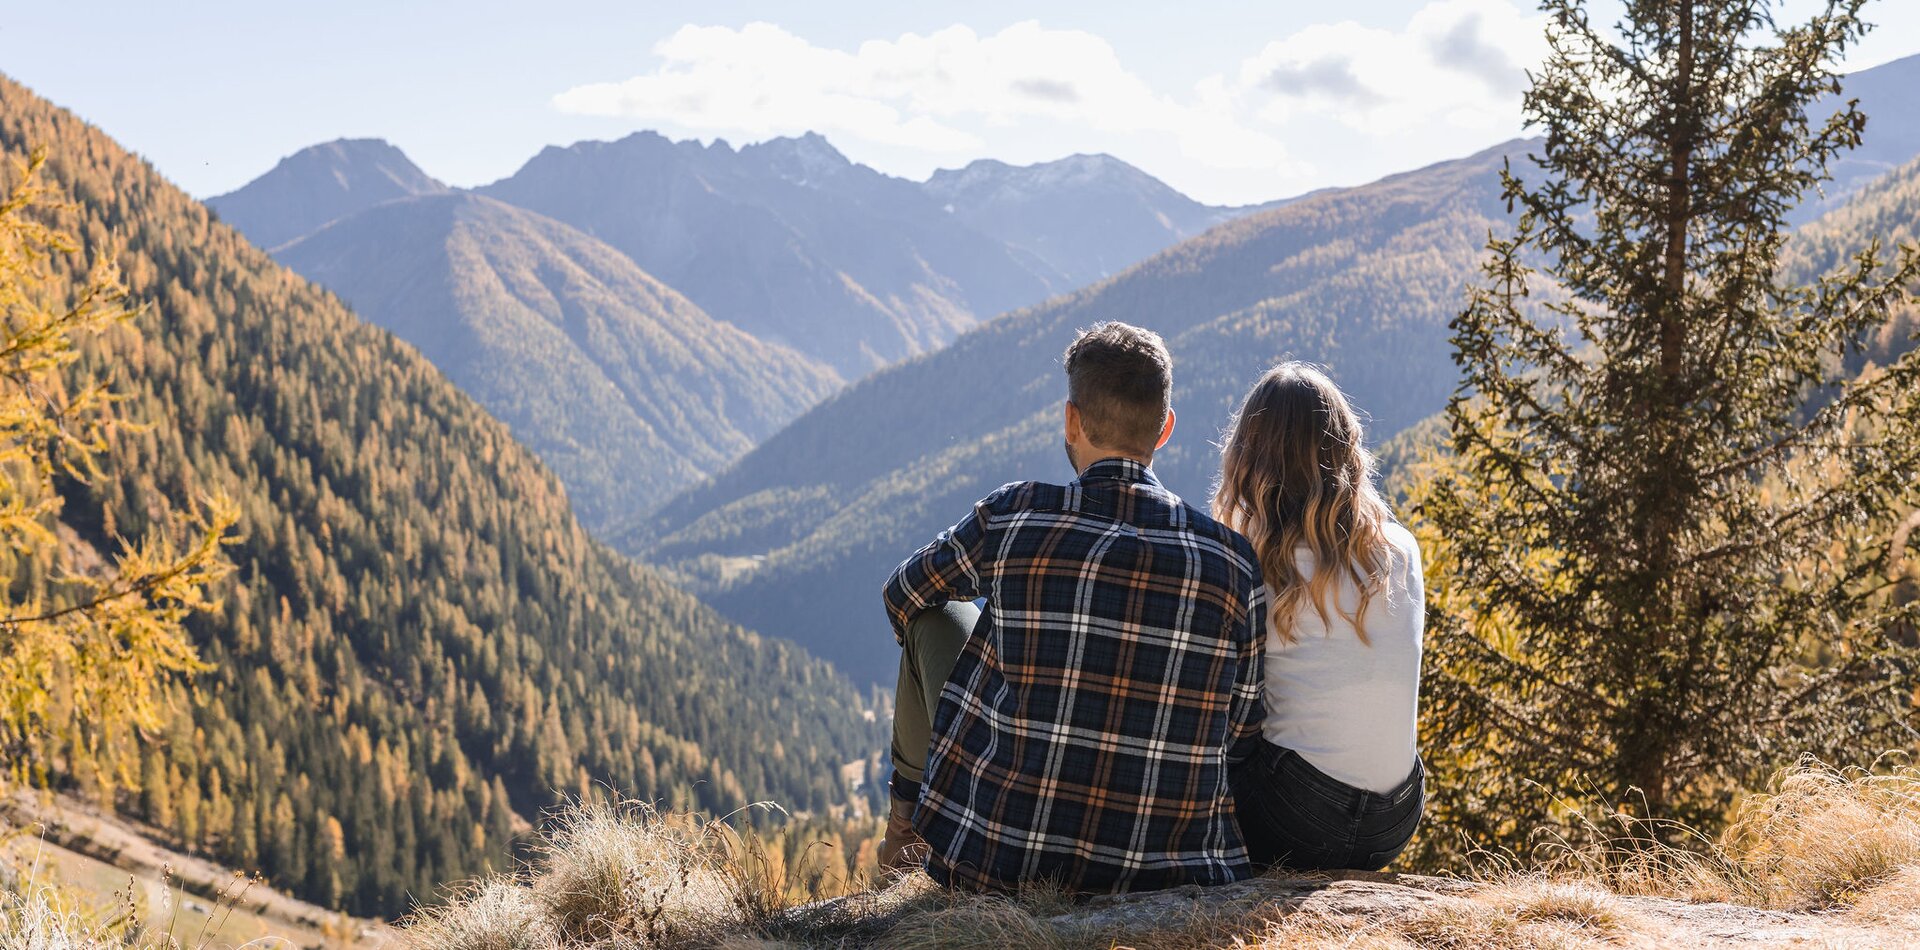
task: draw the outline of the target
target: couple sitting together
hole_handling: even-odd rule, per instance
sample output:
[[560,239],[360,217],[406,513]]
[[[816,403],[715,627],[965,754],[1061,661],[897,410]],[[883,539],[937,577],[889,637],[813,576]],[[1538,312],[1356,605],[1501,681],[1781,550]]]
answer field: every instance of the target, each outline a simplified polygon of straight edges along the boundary
[[902,653],[893,736],[893,808],[880,858],[891,869],[919,866],[944,885],[1001,890],[1036,881],[1088,894],[1227,883],[1276,865],[1303,870],[1380,869],[1407,846],[1424,808],[1424,774],[1414,740],[1424,601],[1418,547],[1380,498],[1356,414],[1325,375],[1300,363],[1277,366],[1254,385],[1227,435],[1210,517],[1162,487],[1149,465],[1173,432],[1170,355],[1156,333],[1108,322],[1084,332],[1066,350],[1065,450],[1079,477],[1065,486],[1025,481],[1004,486],[976,504],[971,514],[899,565],[884,587],[886,604]]

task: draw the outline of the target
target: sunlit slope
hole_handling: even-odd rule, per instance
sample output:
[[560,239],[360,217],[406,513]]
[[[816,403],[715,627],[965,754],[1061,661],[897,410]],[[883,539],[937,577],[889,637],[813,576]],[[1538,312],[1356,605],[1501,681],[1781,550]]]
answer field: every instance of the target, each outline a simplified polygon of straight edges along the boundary
[[[1798,230],[1790,241],[1788,263],[1797,279],[1806,280],[1850,266],[1852,257],[1874,239],[1880,240],[1882,257],[1891,257],[1896,245],[1920,242],[1920,159],[1912,160],[1858,190],[1848,202]],[[1910,300],[1866,344],[1865,352],[1853,358],[1856,366],[1865,358],[1880,362],[1912,348],[1916,331],[1920,331],[1920,313]]]
[[360,315],[411,342],[456,384],[509,426],[566,484],[577,511],[589,525],[648,510],[679,489],[723,467],[840,384],[833,370],[787,347],[766,343],[710,316],[603,243],[549,218],[471,193],[449,193],[389,202],[355,214],[276,250],[275,258],[340,295]]
[[[35,146],[54,156],[43,176],[56,222],[92,252],[112,251],[137,299],[150,303],[138,335],[111,335],[90,350],[85,366],[129,395],[119,412],[149,427],[120,436],[92,484],[66,484],[66,518],[92,546],[111,552],[114,537],[140,537],[202,492],[231,495],[243,515],[223,611],[192,624],[202,657],[214,668],[180,696],[182,714],[154,740],[123,806],[195,849],[238,867],[257,867],[302,897],[362,914],[396,915],[444,882],[507,866],[517,827],[560,796],[604,782],[619,792],[724,811],[767,797],[800,809],[824,809],[846,799],[837,776],[873,742],[849,681],[800,651],[741,630],[663,580],[593,541],[574,518],[555,476],[409,345],[357,318],[332,296],[283,268],[102,133],[10,81],[0,78],[0,147],[9,168]],[[40,764],[66,782],[57,748]]]

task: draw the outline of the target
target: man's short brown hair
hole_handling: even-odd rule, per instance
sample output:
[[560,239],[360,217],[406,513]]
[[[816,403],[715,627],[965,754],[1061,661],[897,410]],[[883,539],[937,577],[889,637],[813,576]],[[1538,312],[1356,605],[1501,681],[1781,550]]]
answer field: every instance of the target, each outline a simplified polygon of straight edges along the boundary
[[1102,322],[1082,331],[1064,352],[1064,366],[1068,378],[1069,400],[1078,408],[1087,438],[1096,445],[1146,455],[1154,450],[1170,409],[1172,382],[1170,354],[1158,333],[1119,322]]

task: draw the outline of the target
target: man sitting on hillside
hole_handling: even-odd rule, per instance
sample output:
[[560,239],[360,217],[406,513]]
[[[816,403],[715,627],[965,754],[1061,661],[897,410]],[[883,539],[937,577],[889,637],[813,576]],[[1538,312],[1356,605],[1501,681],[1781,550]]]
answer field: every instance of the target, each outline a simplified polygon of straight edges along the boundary
[[1170,355],[1156,333],[1110,322],[1083,332],[1066,350],[1065,449],[1079,477],[1069,485],[1009,483],[977,504],[970,516],[901,563],[885,585],[886,606],[903,653],[895,702],[893,808],[880,858],[891,869],[919,862],[942,884],[993,889],[1046,880],[1074,892],[1108,892],[1230,882],[1248,875],[1248,859],[1232,812],[1227,770],[1230,747],[1260,732],[1264,590],[1249,542],[1162,487],[1148,466],[1173,429]]

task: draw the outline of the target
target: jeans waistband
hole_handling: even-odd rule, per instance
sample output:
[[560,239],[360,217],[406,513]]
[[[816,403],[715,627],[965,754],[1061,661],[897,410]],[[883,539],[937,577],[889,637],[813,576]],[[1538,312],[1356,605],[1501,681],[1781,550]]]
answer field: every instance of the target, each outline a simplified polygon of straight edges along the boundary
[[1297,781],[1315,788],[1331,798],[1348,802],[1356,812],[1364,809],[1366,805],[1376,803],[1389,807],[1401,805],[1421,791],[1424,783],[1424,762],[1416,752],[1414,766],[1406,778],[1388,792],[1382,793],[1356,787],[1326,774],[1295,751],[1269,742],[1268,754],[1274,757],[1276,767],[1288,769]]

